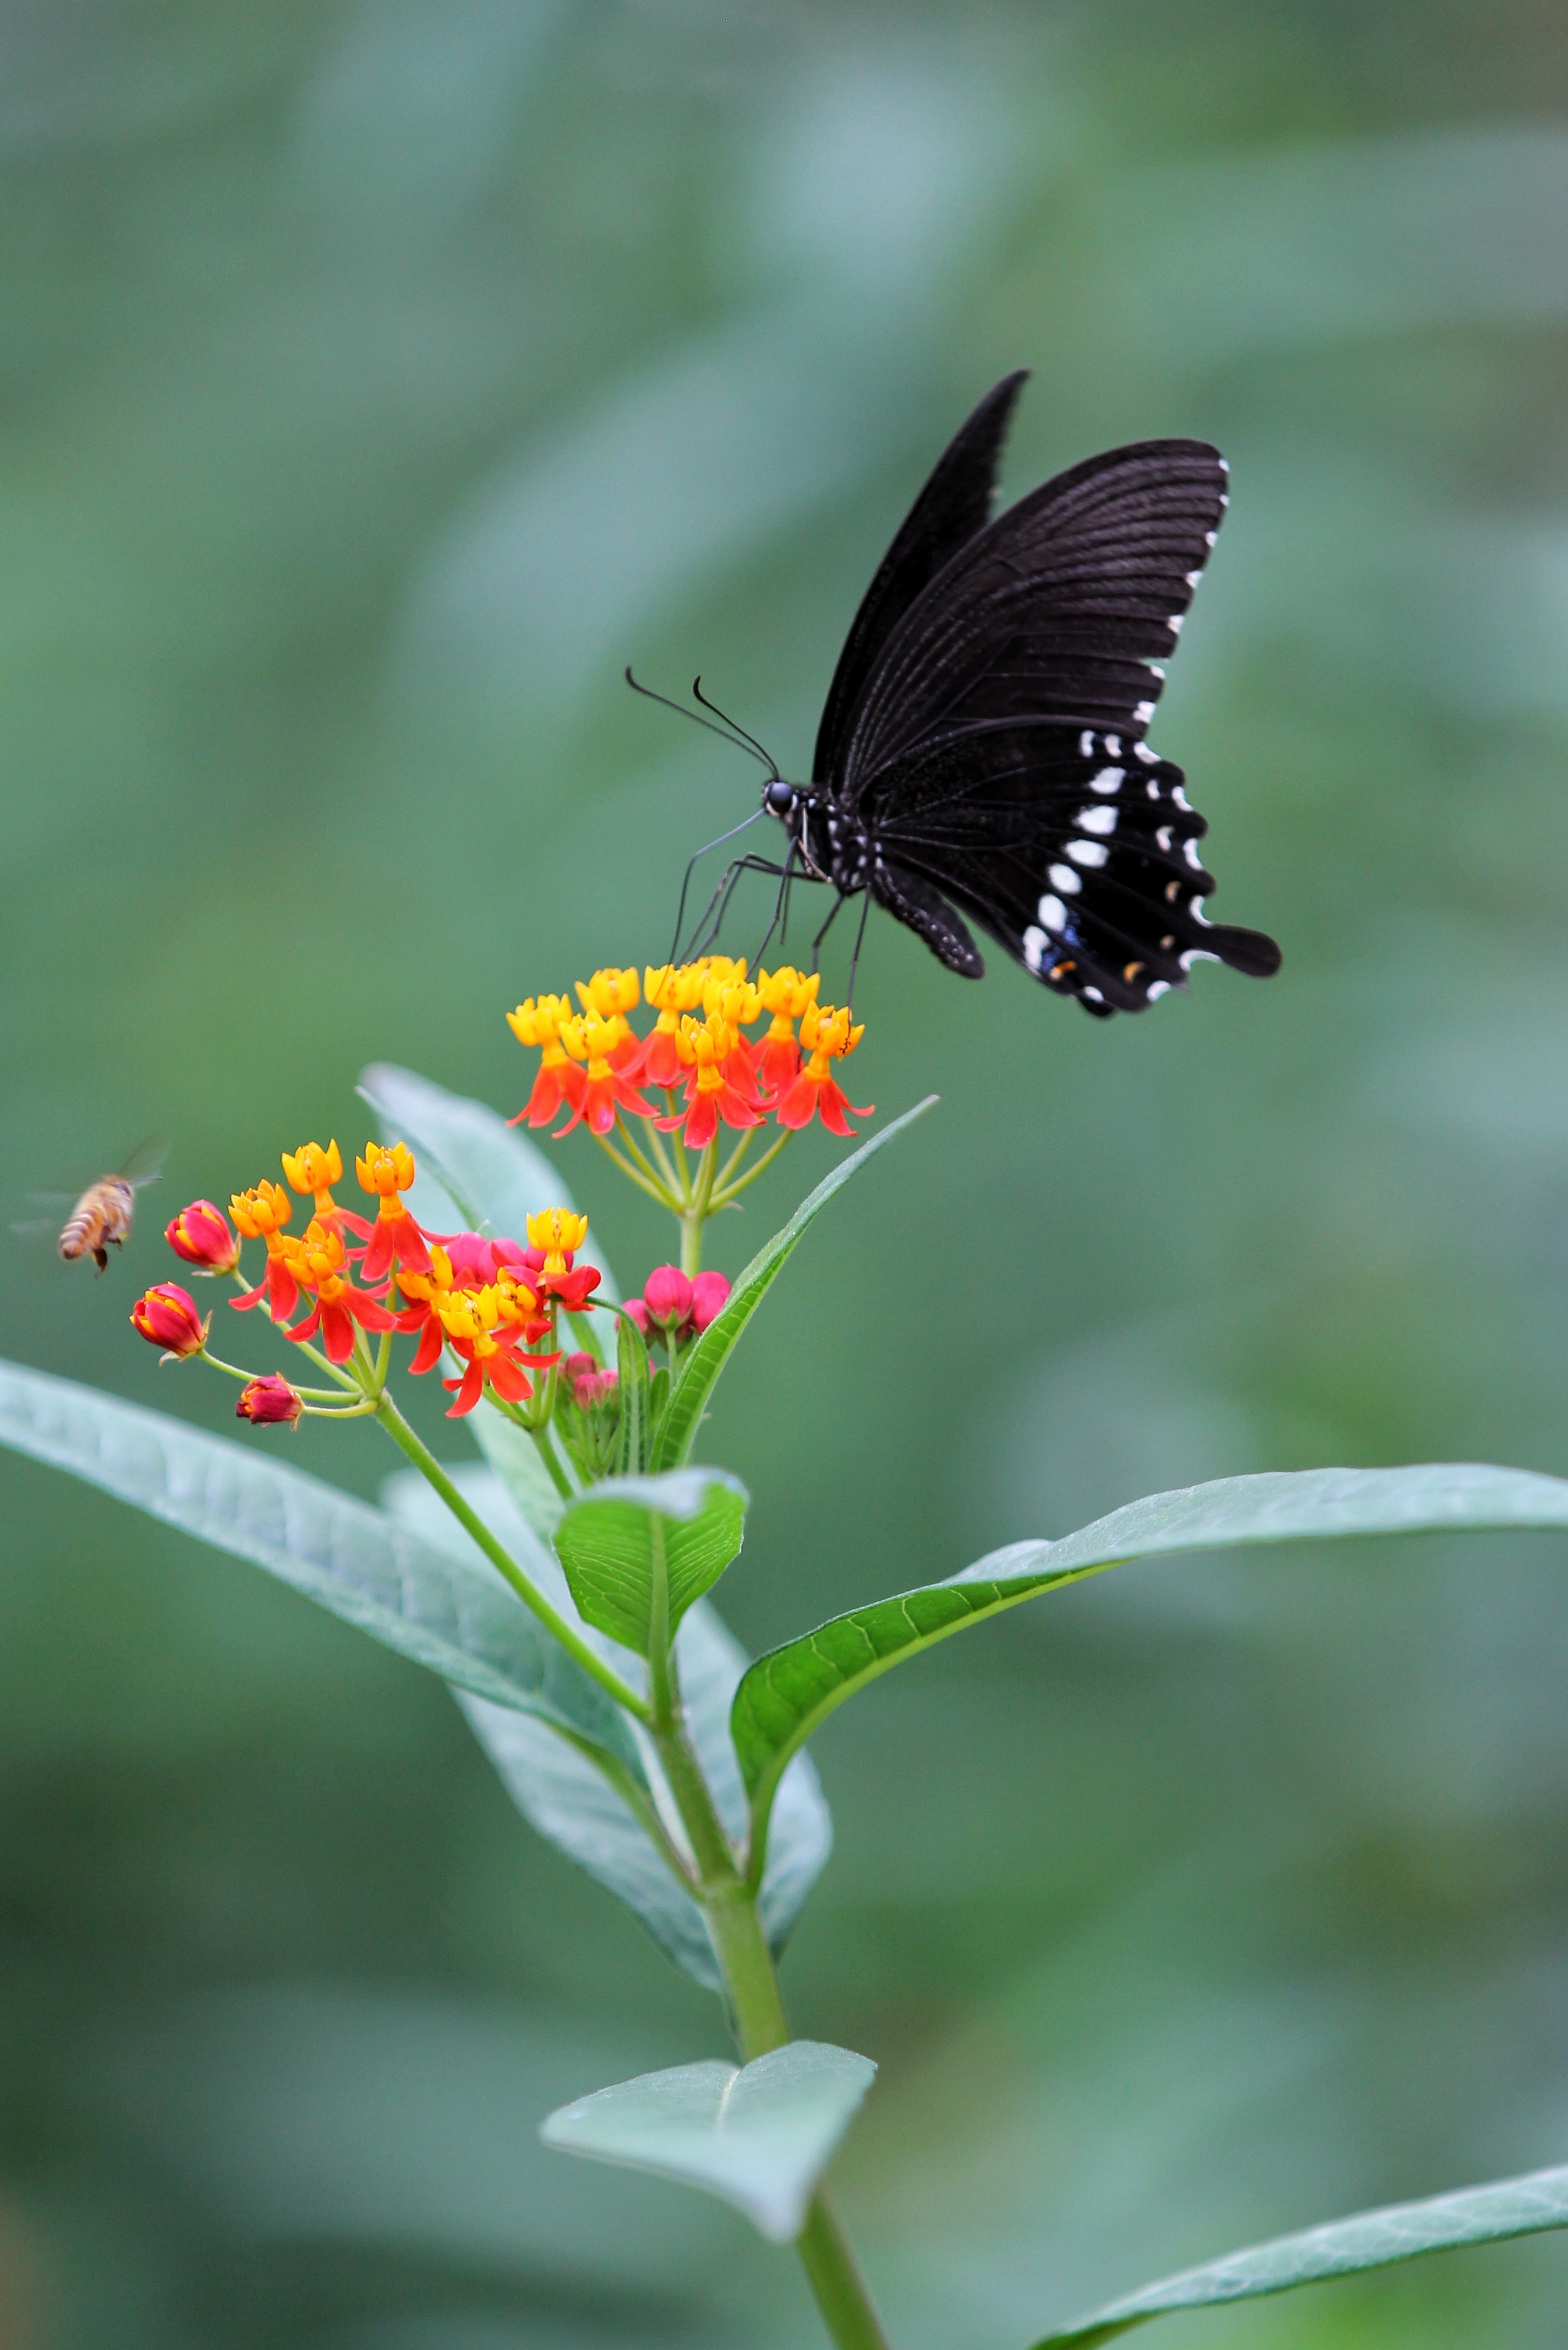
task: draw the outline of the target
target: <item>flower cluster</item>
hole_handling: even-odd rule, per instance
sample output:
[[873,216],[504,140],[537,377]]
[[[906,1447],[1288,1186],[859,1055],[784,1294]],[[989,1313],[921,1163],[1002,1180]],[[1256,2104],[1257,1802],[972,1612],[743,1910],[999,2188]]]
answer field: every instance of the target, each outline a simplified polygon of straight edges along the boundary
[[[847,1115],[871,1115],[849,1104],[832,1070],[858,1045],[864,1030],[846,1011],[817,1003],[819,978],[787,966],[750,975],[745,961],[711,955],[691,963],[644,968],[640,987],[636,969],[604,968],[576,986],[576,1004],[566,993],[530,997],[505,1016],[519,1042],[540,1050],[541,1062],[529,1099],[514,1122],[541,1128],[566,1108],[563,1134],[581,1122],[602,1139],[632,1114],[665,1133],[679,1132],[686,1148],[701,1151],[715,1141],[721,1126],[743,1132],[773,1118],[787,1131],[798,1130],[818,1115],[831,1132],[848,1136]],[[656,1015],[651,1029],[639,1036],[628,1016],[640,1001]],[[765,1035],[746,1034],[765,1019]]]
[[[449,1416],[467,1414],[485,1394],[514,1416],[528,1406],[553,1408],[562,1381],[551,1378],[542,1397],[530,1375],[557,1367],[556,1317],[590,1312],[600,1273],[576,1259],[587,1237],[587,1219],[562,1208],[527,1217],[526,1240],[426,1230],[406,1203],[417,1170],[407,1145],[369,1143],[354,1163],[359,1186],[377,1204],[373,1222],[340,1203],[333,1194],[345,1169],[335,1141],[281,1154],[286,1184],[265,1180],[230,1198],[230,1219],[210,1200],[192,1201],[166,1228],[168,1244],[195,1272],[234,1276],[243,1292],[230,1303],[242,1313],[260,1306],[291,1343],[305,1349],[339,1384],[327,1390],[299,1389],[279,1373],[253,1374],[219,1363],[244,1381],[237,1415],[256,1424],[296,1424],[307,1412],[336,1413],[373,1408],[383,1390],[393,1334],[417,1336],[410,1371],[419,1376],[448,1358],[456,1371],[442,1382],[454,1398]],[[202,1318],[189,1292],[172,1282],[150,1288],[132,1311],[132,1325],[171,1359],[205,1355],[213,1316]],[[261,1241],[266,1258],[261,1279],[247,1287],[240,1259],[246,1241]],[[309,1201],[303,1231],[290,1231],[297,1199]],[[380,1340],[380,1360],[372,1362],[368,1341]],[[576,1385],[565,1388],[576,1409]]]

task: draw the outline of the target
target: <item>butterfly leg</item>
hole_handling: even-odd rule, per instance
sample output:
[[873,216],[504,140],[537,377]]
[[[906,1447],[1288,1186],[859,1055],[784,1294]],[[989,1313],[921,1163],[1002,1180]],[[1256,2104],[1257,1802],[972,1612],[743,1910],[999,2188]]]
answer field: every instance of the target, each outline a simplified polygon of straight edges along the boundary
[[871,899],[870,891],[863,892],[864,903],[850,962],[845,1007],[852,1013],[854,990],[858,960],[864,939]]
[[841,891],[836,898],[834,905],[813,941],[810,970],[814,973],[817,970],[822,944],[846,899],[846,893]]
[[781,916],[787,923],[787,902],[799,844],[792,839],[782,871],[779,890],[771,924],[753,960],[753,969],[760,967],[762,960],[780,925]]
[[733,861],[726,869],[686,951],[686,960],[694,960],[716,944],[732,899],[740,878],[744,872],[760,872],[778,879],[783,868],[768,860],[749,856]]
[[690,860],[682,882],[670,960],[673,963],[677,954],[691,880],[697,864],[714,847],[735,837],[759,818],[763,811],[759,809],[738,825],[715,838],[696,852]]

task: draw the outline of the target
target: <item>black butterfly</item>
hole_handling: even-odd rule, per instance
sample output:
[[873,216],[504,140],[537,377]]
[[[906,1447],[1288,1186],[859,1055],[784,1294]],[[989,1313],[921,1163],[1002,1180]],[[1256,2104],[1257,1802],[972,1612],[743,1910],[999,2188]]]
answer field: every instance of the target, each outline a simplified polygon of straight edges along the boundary
[[1000,448],[1026,371],[1003,379],[975,409],[932,472],[864,598],[840,657],[822,718],[809,786],[770,775],[762,806],[783,823],[790,843],[780,874],[829,883],[843,900],[863,891],[922,937],[949,969],[979,979],[985,966],[961,916],[969,915],[1033,975],[1096,1016],[1144,1009],[1208,958],[1260,977],[1278,970],[1279,947],[1262,932],[1208,924],[1201,906],[1215,884],[1197,855],[1206,821],[1186,801],[1182,773],[1143,741],[1183,620],[1227,504],[1225,462],[1204,442],[1176,440],[1134,443],[1078,463],[990,520]]

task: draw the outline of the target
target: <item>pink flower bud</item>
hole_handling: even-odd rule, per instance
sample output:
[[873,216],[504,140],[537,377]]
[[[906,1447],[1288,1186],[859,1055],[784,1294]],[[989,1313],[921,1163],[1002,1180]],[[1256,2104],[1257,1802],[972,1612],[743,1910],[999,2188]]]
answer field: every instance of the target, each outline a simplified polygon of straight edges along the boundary
[[613,1370],[598,1371],[596,1367],[576,1378],[574,1390],[579,1409],[588,1412],[617,1391],[618,1384],[618,1375]]
[[599,1367],[594,1356],[585,1350],[567,1356],[561,1367],[563,1375],[575,1383],[581,1378],[597,1372]]
[[624,1310],[646,1340],[651,1324],[648,1307],[643,1298],[638,1297],[626,1301]]
[[165,1238],[178,1256],[202,1272],[215,1274],[231,1274],[238,1261],[241,1245],[227,1219],[214,1203],[202,1198],[186,1206],[166,1227]]
[[693,1287],[685,1275],[674,1265],[667,1265],[656,1269],[645,1282],[643,1296],[649,1315],[653,1322],[667,1329],[675,1327],[685,1322],[691,1310]]
[[162,1284],[148,1290],[133,1307],[130,1318],[140,1335],[153,1344],[161,1346],[169,1356],[182,1358],[201,1351],[204,1343],[209,1322],[202,1319],[191,1295],[177,1284]]
[[716,1271],[707,1271],[698,1274],[692,1282],[691,1327],[697,1335],[702,1333],[723,1309],[731,1294],[731,1284],[723,1274]]
[[249,1381],[241,1392],[236,1407],[236,1415],[257,1425],[284,1423],[295,1427],[305,1410],[304,1399],[281,1374],[273,1373]]

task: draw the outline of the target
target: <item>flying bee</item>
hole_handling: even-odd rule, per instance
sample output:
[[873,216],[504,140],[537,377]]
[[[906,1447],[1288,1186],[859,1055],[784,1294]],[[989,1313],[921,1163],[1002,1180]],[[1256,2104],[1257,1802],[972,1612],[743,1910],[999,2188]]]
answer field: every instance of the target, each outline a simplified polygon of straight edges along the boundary
[[[159,1139],[148,1139],[130,1156],[121,1170],[102,1175],[78,1196],[57,1233],[57,1253],[67,1263],[90,1254],[100,1274],[107,1270],[109,1247],[120,1248],[131,1233],[137,1191],[159,1178],[164,1149]],[[50,1229],[34,1225],[16,1227],[19,1231]],[[69,1194],[54,1195],[63,1203]]]

